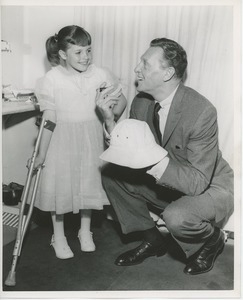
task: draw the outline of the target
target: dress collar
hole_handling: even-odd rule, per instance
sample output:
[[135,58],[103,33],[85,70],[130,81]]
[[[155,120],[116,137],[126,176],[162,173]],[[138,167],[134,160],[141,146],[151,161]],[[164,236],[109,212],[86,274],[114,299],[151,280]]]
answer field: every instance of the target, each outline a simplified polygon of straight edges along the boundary
[[95,66],[94,64],[90,64],[88,68],[85,72],[82,72],[78,73],[78,71],[75,75],[75,73],[70,73],[66,68],[61,65],[59,65],[51,68],[54,69],[58,70],[62,73],[71,77],[75,77],[79,76],[86,77],[90,77],[92,76],[94,72],[96,67]]

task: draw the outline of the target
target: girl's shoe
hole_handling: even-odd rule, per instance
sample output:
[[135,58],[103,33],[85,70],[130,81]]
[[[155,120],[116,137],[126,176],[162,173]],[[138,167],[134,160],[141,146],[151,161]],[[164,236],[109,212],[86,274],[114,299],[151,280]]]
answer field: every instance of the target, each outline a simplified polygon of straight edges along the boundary
[[68,259],[74,257],[74,255],[67,242],[66,237],[64,237],[57,239],[54,238],[54,235],[52,235],[51,243],[50,245],[54,248],[56,255],[57,258],[62,259]]
[[80,243],[81,247],[81,251],[86,252],[91,252],[95,251],[96,248],[94,243],[93,240],[93,233],[88,231],[83,231],[79,230],[78,236]]

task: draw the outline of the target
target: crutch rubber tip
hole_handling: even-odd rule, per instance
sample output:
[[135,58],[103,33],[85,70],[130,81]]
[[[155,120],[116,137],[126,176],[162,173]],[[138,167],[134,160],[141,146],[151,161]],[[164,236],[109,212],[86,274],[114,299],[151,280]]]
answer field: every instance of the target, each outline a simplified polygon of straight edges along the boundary
[[10,271],[6,280],[5,281],[5,285],[8,286],[15,286],[16,284],[16,272],[14,272]]

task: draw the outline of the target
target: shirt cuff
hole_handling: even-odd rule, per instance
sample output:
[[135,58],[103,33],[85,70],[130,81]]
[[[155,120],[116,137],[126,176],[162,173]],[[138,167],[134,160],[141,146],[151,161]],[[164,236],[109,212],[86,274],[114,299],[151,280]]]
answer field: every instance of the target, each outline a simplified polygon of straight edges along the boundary
[[165,171],[169,163],[169,157],[167,156],[160,161],[160,162],[155,165],[150,169],[146,172],[148,174],[153,176],[156,180],[157,181],[161,178]]
[[110,144],[110,140],[111,136],[107,131],[105,125],[105,123],[103,123],[103,129],[105,142],[108,147]]

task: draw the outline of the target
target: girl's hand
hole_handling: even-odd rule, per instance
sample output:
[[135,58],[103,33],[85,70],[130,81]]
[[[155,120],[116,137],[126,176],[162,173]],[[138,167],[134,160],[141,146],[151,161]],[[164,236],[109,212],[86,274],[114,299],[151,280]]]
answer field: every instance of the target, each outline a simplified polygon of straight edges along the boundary
[[45,157],[44,157],[40,155],[39,154],[36,158],[34,166],[34,169],[36,169],[40,167],[43,167],[44,165]]
[[[45,159],[43,156],[39,155],[37,155],[35,160],[34,169],[35,170],[36,170],[40,167],[44,167],[44,163]],[[27,162],[27,166],[26,166],[29,170],[31,162],[31,157]]]
[[107,87],[105,87],[106,83],[102,83],[100,87],[97,89],[96,100],[96,104],[98,108],[101,113],[105,123],[109,126],[109,124],[113,123],[114,121],[115,116],[113,110],[114,106],[118,103],[121,93],[113,86]]

